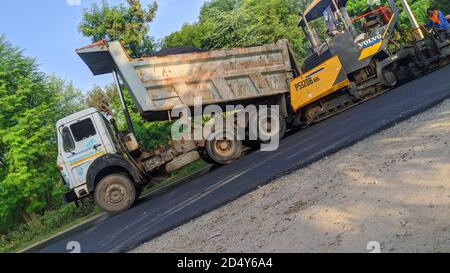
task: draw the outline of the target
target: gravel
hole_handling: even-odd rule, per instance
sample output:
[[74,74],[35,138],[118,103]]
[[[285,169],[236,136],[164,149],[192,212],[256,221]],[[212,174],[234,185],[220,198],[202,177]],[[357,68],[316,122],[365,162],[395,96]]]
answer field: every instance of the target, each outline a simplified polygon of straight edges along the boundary
[[279,179],[244,196],[233,202],[192,221],[140,246],[132,252],[316,252],[369,252],[373,249],[383,252],[450,252],[450,99],[430,110],[360,142],[353,146]]

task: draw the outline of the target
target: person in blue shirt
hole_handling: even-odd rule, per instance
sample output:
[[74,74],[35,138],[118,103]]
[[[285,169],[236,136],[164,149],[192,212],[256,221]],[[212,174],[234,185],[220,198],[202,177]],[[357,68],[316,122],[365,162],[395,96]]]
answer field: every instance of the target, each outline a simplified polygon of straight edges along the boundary
[[442,12],[434,8],[429,8],[427,11],[428,16],[430,20],[429,22],[425,24],[425,27],[432,27],[436,30],[438,31],[442,31],[448,35],[450,36],[450,25],[446,18]]

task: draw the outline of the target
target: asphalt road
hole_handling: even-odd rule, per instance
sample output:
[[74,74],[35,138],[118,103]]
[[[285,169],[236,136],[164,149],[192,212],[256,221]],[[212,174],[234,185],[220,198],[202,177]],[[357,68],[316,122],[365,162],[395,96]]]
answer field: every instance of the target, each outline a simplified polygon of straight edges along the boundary
[[282,175],[302,167],[350,145],[377,132],[427,109],[450,97],[450,65],[440,70],[397,88],[316,125],[285,138],[276,152],[254,152],[229,165],[218,168],[190,182],[149,200],[143,200],[135,207],[120,215],[108,218],[100,223],[65,239],[42,248],[39,252],[69,252],[66,248],[68,242],[75,241],[80,243],[82,252],[125,252],[168,231],[227,203]]

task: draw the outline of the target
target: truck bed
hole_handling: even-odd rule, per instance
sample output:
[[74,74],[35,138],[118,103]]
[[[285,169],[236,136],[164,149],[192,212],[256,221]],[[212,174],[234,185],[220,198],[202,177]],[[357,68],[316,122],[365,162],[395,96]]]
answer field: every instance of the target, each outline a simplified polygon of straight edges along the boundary
[[193,106],[195,97],[201,97],[204,106],[212,104],[222,105],[229,104],[252,104],[263,98],[289,92],[289,82],[299,71],[287,41],[282,39],[275,44],[244,48],[240,48],[178,54],[162,56],[154,56],[136,59],[130,58],[123,47],[119,42],[99,42],[77,50],[78,54],[88,66],[95,75],[110,73],[114,70],[118,72],[125,86],[130,92],[139,110],[144,118],[149,121],[170,120],[170,111],[175,107],[180,105]]

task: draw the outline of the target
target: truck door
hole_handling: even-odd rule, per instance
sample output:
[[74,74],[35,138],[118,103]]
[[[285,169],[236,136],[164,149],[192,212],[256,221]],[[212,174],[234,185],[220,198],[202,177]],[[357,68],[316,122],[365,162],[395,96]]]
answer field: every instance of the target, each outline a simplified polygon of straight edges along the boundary
[[89,168],[95,159],[105,154],[106,154],[106,148],[95,122],[94,115],[88,115],[73,122],[66,124],[61,133],[63,137],[68,138],[70,133],[72,137],[73,141],[71,145],[65,145],[63,154],[63,158],[69,173],[71,179],[74,183],[73,187],[77,187],[86,183],[86,175]]

